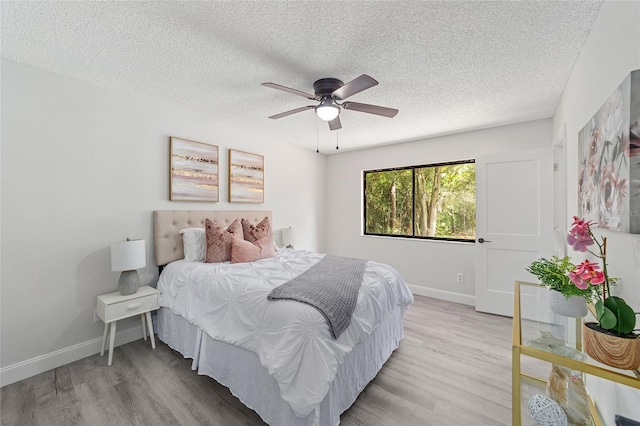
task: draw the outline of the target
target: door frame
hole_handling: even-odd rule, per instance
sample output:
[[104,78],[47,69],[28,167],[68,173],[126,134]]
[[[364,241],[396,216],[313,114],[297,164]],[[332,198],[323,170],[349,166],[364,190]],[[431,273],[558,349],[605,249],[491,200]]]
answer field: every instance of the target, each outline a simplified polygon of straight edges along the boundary
[[568,228],[567,205],[567,177],[566,150],[567,130],[565,122],[557,132],[552,142],[552,147],[554,151],[554,254],[560,257],[566,256],[567,252],[566,236]]

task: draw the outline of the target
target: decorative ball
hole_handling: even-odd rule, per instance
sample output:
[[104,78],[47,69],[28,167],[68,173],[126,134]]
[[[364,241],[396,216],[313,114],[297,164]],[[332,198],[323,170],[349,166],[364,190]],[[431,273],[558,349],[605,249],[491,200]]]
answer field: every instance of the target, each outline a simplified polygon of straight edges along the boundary
[[568,423],[566,414],[557,402],[545,395],[539,394],[535,394],[528,400],[528,408],[531,415],[538,425],[543,426],[567,426]]

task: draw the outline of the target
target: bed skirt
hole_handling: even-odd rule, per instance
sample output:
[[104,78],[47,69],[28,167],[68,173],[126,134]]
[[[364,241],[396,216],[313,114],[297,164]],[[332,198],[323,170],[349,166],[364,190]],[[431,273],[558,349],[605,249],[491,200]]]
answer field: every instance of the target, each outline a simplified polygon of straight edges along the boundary
[[405,309],[398,305],[372,333],[367,340],[356,345],[339,368],[326,396],[318,406],[306,417],[297,417],[286,401],[281,398],[277,382],[260,363],[256,354],[243,348],[213,339],[183,318],[166,308],[160,308],[158,315],[158,337],[170,347],[193,361],[192,368],[202,375],[207,375],[226,387],[244,404],[253,410],[269,425],[314,426],[337,426],[340,421],[340,415],[351,406],[365,386],[373,379],[398,345],[403,336],[402,317]]

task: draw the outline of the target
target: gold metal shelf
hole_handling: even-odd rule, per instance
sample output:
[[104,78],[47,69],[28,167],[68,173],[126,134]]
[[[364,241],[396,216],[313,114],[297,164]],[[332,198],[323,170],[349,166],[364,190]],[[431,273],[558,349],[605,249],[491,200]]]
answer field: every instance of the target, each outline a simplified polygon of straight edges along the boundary
[[[520,297],[521,286],[540,287],[540,284],[516,281],[514,291],[514,304],[512,354],[512,420],[514,426],[520,426],[522,422],[521,389],[521,383],[533,384],[538,387],[546,387],[546,379],[538,378],[526,373],[522,372],[521,357],[525,356],[565,367],[638,389],[640,389],[640,374],[636,371],[627,374],[603,365],[597,365],[577,360],[522,344],[522,325]],[[582,351],[582,320],[575,320],[575,328],[576,350]],[[594,403],[589,400],[592,417],[596,426],[603,425]]]

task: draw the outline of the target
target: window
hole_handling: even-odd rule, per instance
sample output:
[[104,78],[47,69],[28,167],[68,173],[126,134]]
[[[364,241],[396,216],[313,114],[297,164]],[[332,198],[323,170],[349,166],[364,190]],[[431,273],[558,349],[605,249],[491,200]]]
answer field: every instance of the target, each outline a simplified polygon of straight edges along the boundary
[[474,159],[456,162],[367,171],[363,174],[364,194],[364,234],[459,241],[475,241],[475,164]]

